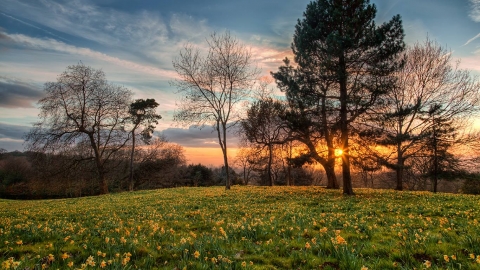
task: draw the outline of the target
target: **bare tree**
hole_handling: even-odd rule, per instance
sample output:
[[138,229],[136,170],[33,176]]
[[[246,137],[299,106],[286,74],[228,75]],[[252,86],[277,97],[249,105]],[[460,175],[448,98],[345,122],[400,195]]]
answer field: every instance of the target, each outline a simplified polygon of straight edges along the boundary
[[247,140],[260,146],[267,149],[268,154],[267,171],[268,182],[270,186],[274,186],[274,180],[272,174],[272,169],[274,146],[283,144],[286,142],[288,135],[283,124],[281,117],[284,113],[285,108],[285,104],[272,98],[266,98],[255,102],[254,102],[248,110],[246,119],[242,120],[241,127]]
[[[227,154],[227,130],[233,126],[239,115],[238,104],[248,96],[254,81],[258,74],[258,70],[252,66],[252,56],[250,51],[227,32],[221,35],[213,33],[207,41],[209,49],[206,56],[201,55],[199,49],[187,44],[173,63],[173,67],[181,78],[172,82],[177,88],[181,97],[178,111],[175,112],[174,120],[184,124],[193,124],[200,128],[210,123],[217,132],[219,144],[222,150],[225,168],[229,168]],[[227,173],[226,189],[230,189],[230,180]]]
[[108,182],[106,178],[107,164],[114,154],[124,147],[129,139],[128,133],[123,130],[123,119],[127,116],[129,103],[132,95],[130,91],[122,87],[109,84],[106,79],[103,71],[96,70],[81,63],[67,67],[66,71],[59,76],[56,82],[46,82],[45,87],[45,96],[39,102],[41,121],[35,124],[33,128],[26,136],[27,150],[51,153],[72,147],[79,143],[85,143],[90,146],[89,154],[81,158],[88,160],[95,160],[96,169],[101,193],[108,193]]
[[243,173],[243,181],[245,185],[248,185],[251,181],[254,176],[254,172],[256,165],[255,159],[257,154],[257,152],[254,148],[248,147],[241,147],[237,152],[236,158],[235,159],[234,164],[238,166],[242,169]]
[[403,190],[404,173],[409,161],[423,151],[428,143],[434,123],[429,116],[430,108],[438,106],[435,117],[450,120],[457,130],[467,126],[472,115],[479,112],[480,92],[480,83],[466,71],[458,68],[458,64],[452,65],[451,53],[432,41],[428,40],[423,44],[417,43],[405,52],[405,66],[396,73],[397,83],[393,89],[384,98],[385,107],[378,111],[379,116],[374,124],[376,128],[382,131],[382,136],[378,143],[390,149],[386,155],[380,155],[382,163],[396,172],[396,190]]

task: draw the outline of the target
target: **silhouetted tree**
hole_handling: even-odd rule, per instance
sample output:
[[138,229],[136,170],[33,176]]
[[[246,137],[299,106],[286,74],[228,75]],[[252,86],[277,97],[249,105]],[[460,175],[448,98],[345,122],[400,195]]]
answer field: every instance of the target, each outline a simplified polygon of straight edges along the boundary
[[130,116],[126,119],[126,123],[131,123],[132,127],[131,126],[132,145],[130,155],[130,176],[129,178],[130,182],[129,186],[129,190],[132,191],[134,187],[133,170],[134,157],[136,142],[136,133],[138,128],[143,127],[140,133],[142,139],[147,145],[152,137],[155,126],[155,124],[158,124],[158,120],[161,119],[161,115],[156,114],[156,108],[160,105],[153,99],[138,99],[130,104],[129,112],[128,110]]
[[[227,32],[222,35],[212,34],[207,42],[209,49],[207,56],[202,56],[198,50],[188,45],[180,52],[180,56],[173,61],[173,67],[181,78],[173,82],[181,96],[179,111],[175,111],[174,120],[186,124],[193,124],[200,126],[211,123],[217,132],[219,144],[222,150],[225,168],[229,168],[227,150],[227,131],[238,118],[238,106],[241,101],[248,97],[249,91],[258,72],[252,65],[252,57],[250,51]],[[230,189],[230,181],[229,174],[226,174],[226,189]]]
[[405,62],[404,67],[396,72],[397,82],[392,90],[382,97],[385,106],[378,109],[372,116],[376,116],[371,126],[382,134],[376,142],[390,149],[379,154],[382,164],[396,171],[396,190],[402,190],[404,181],[404,171],[408,167],[409,161],[419,155],[426,146],[427,138],[431,137],[432,125],[434,125],[429,114],[430,109],[440,104],[442,108],[435,113],[435,118],[450,121],[459,129],[468,124],[468,120],[474,113],[478,112],[480,97],[479,93],[480,85],[468,72],[459,68],[451,63],[452,59],[449,52],[431,40],[426,40],[423,44],[418,43],[407,49],[401,57]]
[[367,0],[318,0],[312,2],[307,6],[303,19],[298,21],[293,39],[292,47],[298,67],[293,69],[286,60],[285,66],[273,74],[280,88],[287,92],[287,97],[291,105],[301,112],[309,113],[303,125],[317,124],[317,136],[321,136],[326,141],[328,154],[326,158],[319,156],[313,145],[307,144],[311,152],[311,156],[324,166],[331,185],[334,179],[331,166],[334,161],[334,153],[333,136],[339,133],[339,143],[342,150],[343,194],[353,194],[350,171],[350,159],[349,138],[352,126],[358,123],[358,118],[376,105],[380,96],[390,91],[394,82],[393,74],[401,65],[396,56],[404,49],[403,32],[400,16],[395,16],[389,21],[377,27],[375,23],[376,7]]
[[247,117],[241,123],[241,127],[247,140],[262,147],[266,147],[268,152],[267,173],[268,182],[270,186],[274,185],[272,174],[273,148],[276,145],[280,145],[286,142],[288,135],[285,131],[285,127],[281,118],[284,113],[285,108],[283,103],[277,100],[273,100],[272,98],[266,98],[266,99],[255,101],[247,111]]
[[107,166],[113,155],[125,146],[129,139],[128,133],[122,127],[123,121],[127,116],[129,103],[132,95],[130,91],[122,87],[113,85],[108,83],[103,72],[81,64],[67,67],[67,70],[58,77],[56,82],[46,82],[45,87],[45,96],[39,102],[41,121],[35,124],[33,129],[26,136],[27,150],[50,153],[54,153],[72,147],[81,142],[90,147],[89,155],[81,158],[95,161],[96,169],[101,193],[108,193],[108,183],[106,178]]

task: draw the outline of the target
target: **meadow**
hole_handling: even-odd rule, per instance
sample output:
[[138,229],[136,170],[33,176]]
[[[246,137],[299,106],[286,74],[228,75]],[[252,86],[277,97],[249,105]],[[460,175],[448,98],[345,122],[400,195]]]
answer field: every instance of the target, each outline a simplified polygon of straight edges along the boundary
[[401,192],[385,190],[355,189],[357,196],[343,196],[340,191],[313,187],[246,187],[234,186],[231,191],[225,191],[223,187],[193,188],[180,188],[112,194],[102,196],[71,199],[30,201],[0,200],[0,262],[3,269],[254,269],[480,269],[480,197],[450,194],[434,194],[427,192]]

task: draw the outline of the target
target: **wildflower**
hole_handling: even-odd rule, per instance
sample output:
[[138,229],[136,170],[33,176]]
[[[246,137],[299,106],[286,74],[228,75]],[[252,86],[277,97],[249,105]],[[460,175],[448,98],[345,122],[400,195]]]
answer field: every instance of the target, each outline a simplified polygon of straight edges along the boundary
[[73,261],[69,261],[71,262],[68,262],[67,266],[71,268],[71,266],[72,268],[74,264]]
[[361,270],[368,270],[368,267],[364,266],[363,267],[362,265]]
[[21,262],[19,261],[14,261],[12,264],[12,268],[15,269],[17,269]]
[[471,259],[475,259],[475,255],[472,253],[470,253],[469,256]]
[[61,257],[64,261],[66,259],[69,258],[69,256],[66,252],[62,254]]
[[394,262],[393,265],[395,267],[397,267],[398,266],[398,262]]
[[86,265],[87,264],[90,266],[95,266],[96,264],[94,260],[93,256],[89,256],[86,261]]
[[53,262],[55,260],[54,255],[50,254],[48,256],[48,262]]
[[4,261],[2,264],[2,269],[10,269],[11,264],[10,261],[6,260],[8,261]]
[[246,267],[247,264],[244,260],[241,264],[242,267]]
[[480,255],[477,255],[476,260],[476,262],[480,264]]
[[338,234],[336,237],[336,243],[340,245],[346,245],[347,243],[345,239],[341,236]]
[[448,255],[444,255],[444,260],[447,262],[449,262],[449,256]]
[[310,249],[311,247],[312,246],[308,243],[310,242],[306,242],[305,247],[306,249]]
[[251,261],[248,263],[251,265],[255,264]]
[[200,252],[199,251],[195,251],[194,254],[193,254],[196,259],[198,259],[200,255]]
[[456,256],[457,255],[453,255],[451,256],[452,260],[456,260],[457,259]]
[[110,238],[108,237],[105,238],[105,243],[107,243],[108,244],[110,240]]
[[17,241],[16,242],[17,245],[22,245],[23,243],[23,241],[21,240],[19,240]]
[[105,268],[107,265],[105,261],[103,259],[102,262],[100,264],[100,268]]
[[431,262],[429,260],[425,260],[424,264],[426,268],[430,268],[431,266]]

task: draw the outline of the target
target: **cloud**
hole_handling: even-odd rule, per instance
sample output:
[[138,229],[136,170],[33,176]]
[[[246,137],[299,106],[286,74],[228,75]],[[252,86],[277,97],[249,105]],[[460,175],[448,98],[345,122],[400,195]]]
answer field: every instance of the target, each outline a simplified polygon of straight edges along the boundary
[[37,86],[15,79],[0,76],[0,107],[7,108],[32,108],[35,106],[33,104],[41,98],[43,94],[41,90]]
[[480,22],[480,0],[470,0],[471,10],[470,8],[469,16],[472,20],[476,22]]
[[[0,14],[4,16],[9,18],[26,25],[42,31],[48,34],[57,38],[62,39],[66,41],[68,41],[68,40],[57,35],[45,29],[41,28],[29,23],[2,12],[0,12]],[[1,27],[0,29],[1,31]]]
[[[210,127],[206,126],[201,129],[195,128],[194,126],[190,126],[188,129],[178,128],[168,128],[162,131],[163,135],[171,142],[179,144],[185,147],[204,147],[208,148],[213,147],[219,147],[218,141],[217,132]],[[230,147],[235,147],[239,141],[238,137],[233,134],[228,134],[227,142]]]
[[178,75],[173,71],[161,69],[146,65],[136,63],[131,61],[125,60],[86,48],[73,46],[57,40],[49,38],[45,39],[31,37],[21,34],[10,34],[2,33],[5,35],[12,41],[17,44],[31,49],[55,51],[69,54],[85,56],[95,59],[99,59],[117,65],[137,71],[168,78],[173,78]]
[[28,126],[14,125],[0,122],[0,139],[3,141],[14,141],[23,140],[25,134],[29,132],[32,126]]
[[5,4],[12,14],[22,14],[23,17],[52,29],[74,36],[90,40],[104,45],[122,47],[126,43],[134,44],[137,46],[147,43],[156,43],[165,39],[168,34],[168,32],[165,24],[158,14],[152,12],[144,11],[131,14],[108,8],[104,8],[91,4],[87,1],[79,1],[75,0],[62,2],[62,3],[50,0],[43,0],[39,1],[5,0]]
[[465,46],[472,42],[473,41],[480,37],[480,33],[478,34],[474,37],[468,40],[463,46]]

